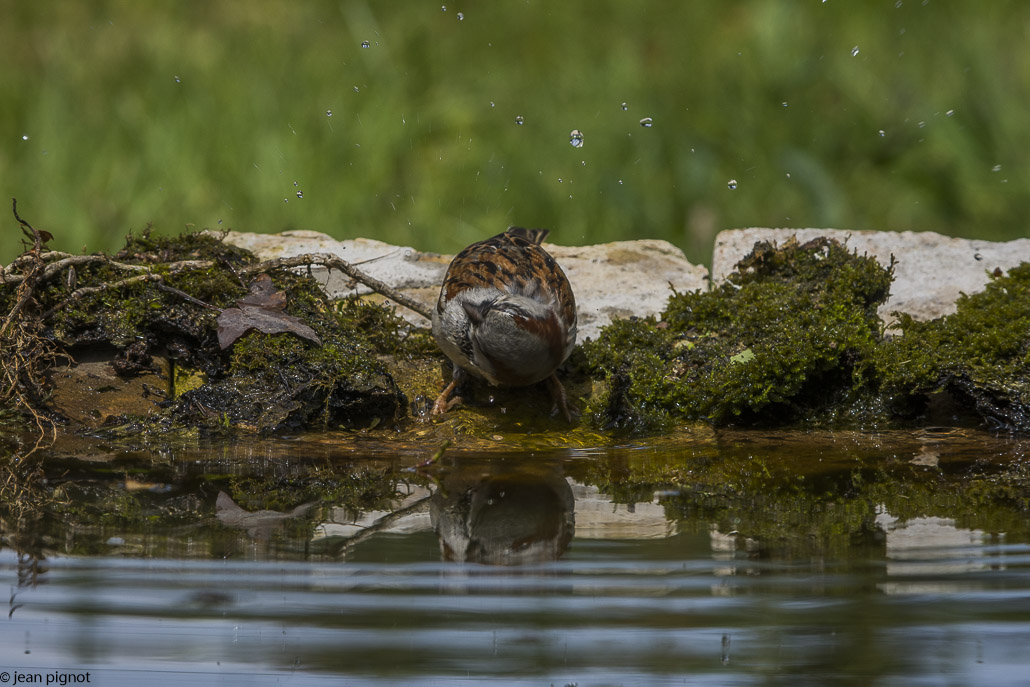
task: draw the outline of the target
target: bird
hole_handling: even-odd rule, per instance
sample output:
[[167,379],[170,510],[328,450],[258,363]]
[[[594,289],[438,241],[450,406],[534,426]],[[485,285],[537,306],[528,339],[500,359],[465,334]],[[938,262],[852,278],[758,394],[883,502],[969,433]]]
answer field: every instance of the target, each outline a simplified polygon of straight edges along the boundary
[[439,346],[453,364],[453,377],[433,404],[432,415],[443,414],[462,400],[451,395],[471,374],[496,386],[528,386],[546,380],[554,403],[552,415],[560,410],[567,421],[572,422],[566,391],[554,372],[570,355],[576,343],[577,313],[574,294],[568,279],[558,262],[540,245],[550,232],[545,229],[527,229],[514,226],[497,235],[470,245],[456,255],[448,267],[432,317],[432,333]]

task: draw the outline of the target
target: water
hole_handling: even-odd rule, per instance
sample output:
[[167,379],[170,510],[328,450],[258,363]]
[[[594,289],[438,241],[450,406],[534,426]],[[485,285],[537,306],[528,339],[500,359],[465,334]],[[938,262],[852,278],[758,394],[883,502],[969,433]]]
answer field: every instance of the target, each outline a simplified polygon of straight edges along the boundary
[[726,433],[610,448],[478,453],[451,450],[431,465],[427,446],[399,452],[346,438],[122,449],[101,445],[54,454],[48,474],[57,497],[44,509],[4,513],[0,573],[10,589],[7,619],[0,626],[0,671],[90,673],[92,684],[230,684],[517,685],[1026,684],[1030,638],[1030,528],[1026,442],[967,433],[931,432],[874,435]]

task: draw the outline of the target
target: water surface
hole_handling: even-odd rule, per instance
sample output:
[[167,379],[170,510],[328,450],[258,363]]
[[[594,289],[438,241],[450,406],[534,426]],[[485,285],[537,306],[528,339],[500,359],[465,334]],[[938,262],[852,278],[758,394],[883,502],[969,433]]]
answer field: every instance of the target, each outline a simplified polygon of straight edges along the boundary
[[89,463],[70,454],[52,456],[54,500],[37,511],[8,512],[4,519],[0,571],[10,590],[7,618],[0,625],[0,669],[23,674],[90,671],[91,684],[290,684],[749,685],[754,684],[1025,685],[1030,641],[1030,524],[1025,442],[976,434],[932,431],[874,436],[730,433],[692,443],[523,454],[449,452],[429,466],[426,452],[397,454],[336,448],[332,441],[269,441],[146,450],[98,449]]

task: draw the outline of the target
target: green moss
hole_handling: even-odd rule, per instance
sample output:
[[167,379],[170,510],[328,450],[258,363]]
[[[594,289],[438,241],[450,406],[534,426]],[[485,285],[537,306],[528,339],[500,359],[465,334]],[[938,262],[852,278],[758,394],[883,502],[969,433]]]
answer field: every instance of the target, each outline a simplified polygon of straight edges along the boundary
[[[163,289],[154,281],[141,281],[106,289],[60,307],[49,322],[53,337],[68,346],[108,343],[120,349],[142,338],[165,339],[175,336],[183,337],[188,348],[196,348],[213,327],[216,314]],[[214,307],[227,307],[248,292],[235,270],[257,261],[254,255],[207,233],[185,233],[177,237],[153,236],[148,229],[140,235],[128,235],[126,247],[112,258],[120,263],[146,266],[150,272],[161,276],[164,284]],[[76,288],[115,284],[138,274],[107,264],[92,264],[79,267],[76,273]],[[63,278],[50,283],[39,295],[39,307],[44,312],[59,305],[70,295],[69,286]],[[169,266],[184,261],[208,261],[211,267],[182,269]]]
[[968,416],[996,428],[1030,432],[1030,264],[1020,265],[1005,276],[996,275],[983,292],[960,298],[955,314],[927,323],[898,314],[897,336],[885,337],[876,310],[888,297],[891,271],[835,242],[821,238],[802,245],[792,241],[779,248],[760,242],[726,281],[708,293],[674,294],[660,322],[650,318],[617,322],[606,328],[598,340],[584,345],[588,371],[606,381],[606,391],[591,402],[591,415],[598,425],[645,433],[683,419],[708,421],[716,425],[882,426],[933,417],[931,399],[951,401],[946,422]]
[[887,297],[892,270],[881,268],[873,258],[854,254],[834,241],[819,239],[802,245],[793,241],[779,248],[761,242],[726,281],[711,292],[674,294],[660,323],[650,318],[615,323],[586,346],[589,368],[608,379],[609,393],[591,408],[597,423],[633,430],[661,423],[663,419],[705,420],[717,424],[780,424],[788,422],[819,422],[857,407],[864,391],[874,381],[870,358],[882,339],[875,308]]
[[885,345],[878,362],[883,371],[885,391],[900,399],[919,400],[936,391],[943,391],[957,398],[961,404],[974,410],[994,427],[1023,432],[1030,431],[1030,279],[1030,264],[1024,263],[1003,276],[995,275],[981,293],[960,296],[955,314],[928,322],[919,322],[906,315],[900,315],[897,326],[901,334]]

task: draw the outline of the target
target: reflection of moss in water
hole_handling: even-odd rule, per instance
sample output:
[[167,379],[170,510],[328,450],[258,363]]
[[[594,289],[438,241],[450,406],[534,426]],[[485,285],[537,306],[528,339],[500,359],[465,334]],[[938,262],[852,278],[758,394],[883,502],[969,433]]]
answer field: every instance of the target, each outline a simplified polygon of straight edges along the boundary
[[332,470],[323,467],[313,469],[305,474],[280,476],[270,475],[235,477],[230,479],[226,491],[238,505],[247,510],[267,510],[286,511],[306,502],[317,502],[357,512],[372,510],[388,510],[391,503],[398,496],[398,476],[394,471],[383,468],[358,468],[350,470]]
[[702,420],[721,425],[875,425],[910,420],[924,411],[929,394],[943,389],[959,401],[959,411],[975,412],[988,422],[1023,431],[1030,430],[1030,270],[1026,264],[993,281],[983,293],[960,299],[957,314],[922,324],[904,316],[898,322],[902,336],[885,339],[875,310],[887,297],[892,273],[867,256],[858,256],[832,240],[818,239],[802,245],[792,241],[778,248],[761,242],[728,279],[711,291],[673,295],[661,322],[648,318],[615,322],[584,347],[589,371],[606,380],[607,389],[587,407],[596,422],[607,428],[652,432],[680,419]]
[[631,454],[593,464],[578,477],[621,503],[648,502],[657,497],[667,516],[680,522],[681,530],[714,531],[752,542],[752,552],[780,559],[817,555],[845,559],[865,547],[880,547],[884,533],[875,524],[876,514],[882,510],[903,521],[919,517],[938,517],[953,520],[956,527],[1008,534],[1013,542],[1030,538],[1030,467],[1016,458],[1019,448],[997,463],[979,463],[979,456],[971,456],[939,469],[889,459],[890,452],[873,445],[853,450],[814,451],[804,448],[776,449],[760,442],[684,454],[660,460],[636,458]]
[[[72,462],[50,468],[47,486],[37,477],[19,482],[31,490],[32,504],[6,498],[0,505],[0,524],[9,545],[24,553],[44,555],[54,552],[76,555],[125,555],[191,557],[219,557],[255,537],[244,527],[227,527],[215,520],[215,497],[221,490],[229,494],[240,507],[249,512],[268,510],[286,513],[305,502],[358,512],[389,508],[398,491],[399,476],[393,469],[369,467],[338,469],[316,466],[290,470],[289,474],[240,468],[246,474],[228,475],[201,472],[185,466],[135,466],[127,470],[105,464],[85,465]],[[303,555],[321,514],[317,507],[297,517],[287,517],[270,527],[267,535],[279,543],[279,554],[290,556]]]

